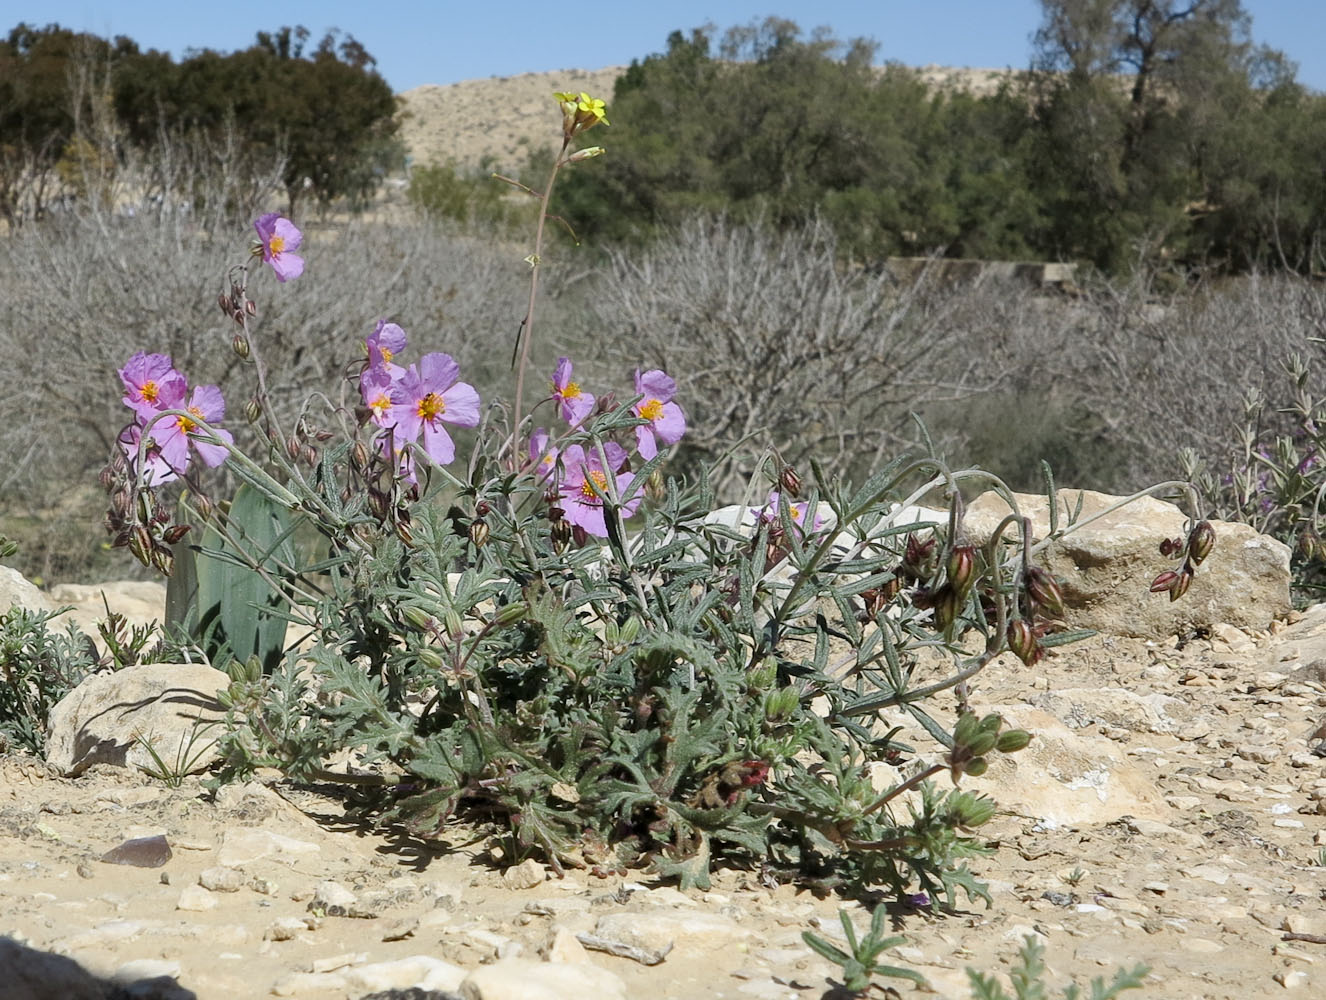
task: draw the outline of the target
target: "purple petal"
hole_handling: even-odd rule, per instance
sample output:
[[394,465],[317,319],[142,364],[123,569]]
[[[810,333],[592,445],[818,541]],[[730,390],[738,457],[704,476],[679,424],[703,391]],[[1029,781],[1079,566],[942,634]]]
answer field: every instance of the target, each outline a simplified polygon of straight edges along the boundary
[[644,425],[635,427],[637,449],[642,458],[648,461],[656,457],[658,451],[657,444],[651,425]]
[[473,427],[478,425],[480,417],[480,398],[478,392],[468,383],[458,382],[441,394],[445,407],[440,419],[460,426]]
[[394,432],[397,443],[400,444],[417,440],[424,422],[418,413],[417,399],[403,402],[394,402],[390,408],[389,412],[382,425],[385,426],[394,425]]
[[567,497],[563,504],[566,520],[572,524],[581,526],[589,535],[600,537],[608,537],[603,506],[596,502],[586,502],[578,487],[573,495]]
[[[623,466],[627,460],[628,454],[624,448],[615,442],[609,441],[603,443],[604,454],[608,462],[609,469],[615,472]],[[597,453],[594,453],[593,464],[596,469],[602,465],[597,459]]]
[[443,393],[458,381],[459,375],[459,367],[452,357],[443,353],[433,352],[424,355],[418,363],[418,371],[421,385],[425,392]]
[[286,218],[278,216],[272,226],[272,236],[282,238],[284,242],[283,253],[298,249],[302,241],[302,232],[291,222]]
[[570,379],[572,372],[572,363],[568,357],[560,357],[555,368],[553,376],[553,384],[559,392],[564,388]]
[[578,426],[593,410],[595,403],[595,397],[591,394],[581,392],[576,396],[569,399],[563,398],[561,409],[561,416],[572,426]]
[[213,432],[225,445],[212,444],[202,438],[201,433],[192,435],[190,439],[200,458],[209,467],[216,467],[226,460],[230,450],[229,446],[233,445],[233,437],[230,432],[220,428],[215,428]]
[[669,445],[676,444],[684,434],[686,429],[686,421],[680,408],[674,403],[664,403],[660,416],[652,422],[652,427],[659,439]]
[[272,212],[262,215],[254,222],[254,226],[261,241],[265,245],[269,242],[274,230],[277,221],[281,218],[279,213]]
[[647,398],[653,398],[665,403],[672,399],[676,391],[676,382],[659,369],[646,371],[642,374],[637,371],[635,379],[636,392],[643,395]]
[[279,282],[283,283],[291,279],[299,277],[302,273],[304,268],[304,261],[301,256],[285,251],[278,254],[272,255],[269,261]]
[[426,421],[423,426],[423,448],[428,455],[437,465],[446,465],[453,461],[455,454],[454,442],[439,421]]
[[219,387],[212,385],[201,385],[194,388],[188,408],[210,423],[224,418],[225,412],[225,402]]

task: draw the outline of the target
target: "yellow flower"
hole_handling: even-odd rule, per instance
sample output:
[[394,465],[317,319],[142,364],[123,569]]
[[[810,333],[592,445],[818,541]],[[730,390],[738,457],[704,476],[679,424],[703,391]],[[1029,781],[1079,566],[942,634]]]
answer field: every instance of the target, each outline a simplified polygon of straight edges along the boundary
[[599,99],[592,98],[587,94],[581,91],[577,105],[577,119],[585,121],[584,128],[588,128],[600,122],[606,125],[610,124],[606,118],[606,109],[605,102]]

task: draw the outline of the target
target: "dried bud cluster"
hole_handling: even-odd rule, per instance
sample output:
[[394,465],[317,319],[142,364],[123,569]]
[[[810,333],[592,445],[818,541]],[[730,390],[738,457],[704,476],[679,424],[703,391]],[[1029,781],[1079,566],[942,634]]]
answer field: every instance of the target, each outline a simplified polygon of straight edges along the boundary
[[1152,581],[1150,591],[1154,593],[1168,593],[1170,601],[1179,600],[1188,590],[1194,577],[1196,568],[1208,557],[1214,547],[1216,536],[1213,526],[1206,520],[1197,522],[1191,529],[1186,539],[1176,538],[1162,540],[1159,547],[1162,555],[1184,557],[1180,568],[1163,572]]

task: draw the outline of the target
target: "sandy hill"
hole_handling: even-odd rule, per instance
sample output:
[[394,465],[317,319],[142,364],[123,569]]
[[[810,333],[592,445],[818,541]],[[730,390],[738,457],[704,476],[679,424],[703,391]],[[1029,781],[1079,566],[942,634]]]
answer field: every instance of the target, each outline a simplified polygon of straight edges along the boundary
[[[552,103],[553,91],[586,91],[611,102],[614,81],[626,67],[611,67],[595,70],[574,69],[463,81],[448,85],[424,85],[402,93],[403,109],[402,134],[413,164],[441,164],[450,160],[462,167],[476,167],[484,156],[492,156],[497,167],[512,171],[522,163],[531,144],[556,145],[560,138],[560,120]],[[975,93],[991,93],[1011,71],[1005,70],[954,68],[930,65],[917,69],[923,80],[936,89],[968,89]]]

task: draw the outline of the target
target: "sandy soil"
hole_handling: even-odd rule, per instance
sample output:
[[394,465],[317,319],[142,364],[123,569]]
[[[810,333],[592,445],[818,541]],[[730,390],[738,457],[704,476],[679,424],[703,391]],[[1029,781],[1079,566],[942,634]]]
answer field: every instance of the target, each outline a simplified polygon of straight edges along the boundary
[[[357,824],[325,789],[292,786],[273,776],[211,797],[192,778],[174,790],[144,776],[100,767],[77,779],[58,778],[37,761],[0,759],[0,929],[39,949],[71,955],[99,974],[165,972],[205,1000],[280,995],[359,998],[369,992],[353,972],[422,954],[470,969],[515,953],[534,958],[561,929],[559,950],[620,976],[630,995],[650,998],[831,997],[837,971],[801,944],[803,929],[834,935],[840,906],[850,906],[860,927],[868,920],[859,903],[819,895],[805,886],[768,884],[752,872],[720,870],[712,892],[684,895],[641,874],[600,878],[578,871],[559,881],[536,868],[530,885],[484,860],[485,842],[464,826],[452,828],[443,843],[422,843]],[[994,906],[964,905],[954,914],[898,913],[893,927],[908,940],[890,959],[924,973],[940,997],[968,997],[964,967],[1005,971],[1027,933],[1042,937],[1054,983],[1111,973],[1119,963],[1151,965],[1145,997],[1183,1000],[1323,995],[1326,990],[1326,761],[1310,751],[1326,752],[1326,669],[1315,651],[1326,648],[1326,606],[1253,637],[1228,628],[1209,636],[1155,643],[1104,637],[1059,651],[1034,669],[1001,658],[979,679],[976,706],[1040,706],[1057,712],[1086,747],[1107,744],[1134,766],[1147,789],[1147,817],[1109,812],[1111,789],[1099,789],[1104,813],[1083,822],[1045,822],[1013,811],[982,829],[995,852],[972,867],[992,887]],[[666,923],[678,945],[658,966],[590,951],[566,939],[617,913],[630,923]],[[139,868],[99,860],[127,838],[165,834],[172,856],[159,868]],[[315,894],[331,879],[355,895],[358,916],[334,916]],[[242,839],[267,831],[298,842],[284,851],[246,859]],[[229,865],[234,892],[214,887]],[[1017,781],[998,798],[1018,800]]]

